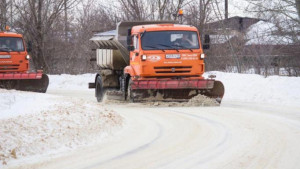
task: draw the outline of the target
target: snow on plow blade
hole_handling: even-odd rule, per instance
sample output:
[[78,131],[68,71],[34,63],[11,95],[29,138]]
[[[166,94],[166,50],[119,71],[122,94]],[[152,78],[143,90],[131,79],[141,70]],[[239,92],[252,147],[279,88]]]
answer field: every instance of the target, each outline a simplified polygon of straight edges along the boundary
[[187,101],[195,96],[201,94],[213,99],[220,103],[223,97],[224,93],[224,88],[223,84],[219,81],[212,80],[156,80],[150,81],[152,80],[138,81],[132,81],[131,86],[131,90],[129,96],[132,101],[177,101],[181,102]]
[[11,89],[19,90],[24,91],[28,91],[44,93],[46,92],[49,84],[49,79],[47,75],[42,73],[43,72],[39,72],[35,73],[0,73],[0,88]]

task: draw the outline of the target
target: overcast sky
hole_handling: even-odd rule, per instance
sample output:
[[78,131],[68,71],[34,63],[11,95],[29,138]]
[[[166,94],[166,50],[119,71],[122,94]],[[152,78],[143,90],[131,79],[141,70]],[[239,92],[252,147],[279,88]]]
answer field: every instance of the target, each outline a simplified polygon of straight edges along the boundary
[[245,12],[245,8],[247,7],[248,3],[246,0],[228,0],[229,6],[229,17],[237,16],[241,16],[246,17],[244,16],[250,17],[254,17],[252,16],[248,13]]

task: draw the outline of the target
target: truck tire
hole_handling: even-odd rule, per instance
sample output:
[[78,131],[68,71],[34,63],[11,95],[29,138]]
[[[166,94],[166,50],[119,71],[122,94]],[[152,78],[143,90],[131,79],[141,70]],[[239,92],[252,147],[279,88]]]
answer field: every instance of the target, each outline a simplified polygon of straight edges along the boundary
[[98,76],[96,80],[96,89],[95,89],[97,101],[100,102],[102,102],[104,95],[106,91],[106,90],[107,89],[103,88],[103,84],[101,76]]
[[132,82],[131,78],[129,78],[127,86],[126,99],[126,100],[130,102],[134,102],[134,100],[132,96],[132,92],[131,87]]

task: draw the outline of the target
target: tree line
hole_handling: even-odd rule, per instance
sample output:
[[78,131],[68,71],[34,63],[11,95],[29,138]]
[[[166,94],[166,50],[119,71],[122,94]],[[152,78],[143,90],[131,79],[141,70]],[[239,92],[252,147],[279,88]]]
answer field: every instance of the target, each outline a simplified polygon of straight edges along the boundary
[[[174,15],[178,13],[179,9],[184,9],[183,23],[192,25],[197,27],[202,35],[209,31],[204,29],[206,24],[215,21],[223,20],[227,14],[224,5],[227,0],[141,0],[110,0],[112,1],[86,0],[82,1],[76,0],[0,0],[0,25],[3,30],[5,25],[9,25],[13,30],[24,35],[27,42],[31,42],[33,51],[31,53],[33,64],[37,69],[41,68],[48,73],[69,73],[74,74],[92,72],[97,69],[96,65],[89,60],[95,54],[92,50],[92,43],[88,40],[97,32],[101,32],[115,29],[117,23],[121,21],[167,20],[178,20]],[[297,42],[300,28],[300,0],[283,0],[279,1],[269,0],[247,0],[247,5],[244,10],[256,17],[275,24],[278,28],[280,34],[293,38]],[[221,70],[226,71],[222,62],[216,64],[210,63],[213,57],[207,63],[210,70]],[[244,65],[249,64],[240,59],[234,59],[236,54],[232,53],[233,62],[231,66]],[[236,48],[236,44],[230,47]]]

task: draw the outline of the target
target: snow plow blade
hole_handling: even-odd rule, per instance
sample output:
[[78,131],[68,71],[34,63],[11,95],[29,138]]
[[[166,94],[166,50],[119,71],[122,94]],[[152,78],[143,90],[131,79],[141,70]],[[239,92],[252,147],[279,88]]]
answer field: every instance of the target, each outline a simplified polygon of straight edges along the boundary
[[215,100],[220,104],[225,93],[224,86],[220,81],[210,80],[199,80],[177,81],[167,81],[153,82],[149,81],[146,83],[140,81],[136,82],[132,81],[131,88],[127,91],[128,99],[134,102],[147,101],[154,101],[177,102],[187,102],[192,98],[200,94],[208,97]]
[[31,73],[25,74],[1,74],[0,79],[0,88],[11,89],[13,89],[23,91],[29,91],[34,92],[45,93],[47,90],[49,83],[49,79],[47,75],[46,74],[38,73]]

